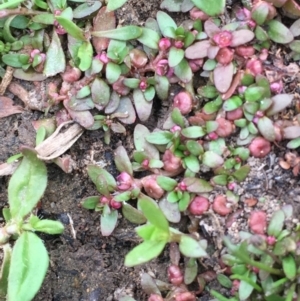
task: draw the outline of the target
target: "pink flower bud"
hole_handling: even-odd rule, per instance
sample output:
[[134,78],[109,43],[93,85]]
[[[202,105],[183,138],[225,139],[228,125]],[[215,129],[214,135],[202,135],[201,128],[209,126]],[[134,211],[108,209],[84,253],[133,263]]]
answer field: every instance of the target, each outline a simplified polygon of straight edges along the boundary
[[123,84],[124,78],[124,76],[120,76],[118,80],[115,82],[114,82],[112,86],[114,91],[115,91],[119,94],[123,96],[127,95],[130,91],[130,88],[126,86]]
[[176,156],[168,149],[167,149],[164,154],[162,159],[164,163],[164,170],[171,172],[175,172],[179,170],[182,166],[181,158],[180,158]]
[[187,190],[187,186],[182,180],[177,186],[177,188],[181,191],[186,191]]
[[130,59],[133,66],[137,68],[141,68],[145,66],[146,66],[147,62],[148,62],[148,58],[145,52],[139,49],[132,49],[129,54]]
[[149,160],[148,159],[144,159],[141,164],[144,169],[148,169],[149,167]]
[[158,47],[159,45],[159,50],[165,51],[166,50],[170,48],[171,46],[171,42],[169,38],[162,38],[159,40]]
[[30,56],[32,59],[36,56],[34,55],[40,54],[40,50],[36,49],[33,49],[30,54]]
[[229,184],[228,182],[227,188],[232,191],[237,187],[235,186],[237,186],[235,182],[230,182]]
[[154,175],[151,175],[144,177],[141,181],[144,188],[144,189],[149,197],[151,197],[155,199],[159,199],[164,195],[165,191],[158,185],[156,180],[158,176]]
[[217,132],[212,132],[207,135],[210,140],[216,140],[220,137],[215,133]]
[[238,93],[241,95],[243,95],[247,88],[246,86],[239,86],[238,89]]
[[126,172],[122,172],[117,176],[116,180],[117,178],[118,189],[121,191],[126,191],[132,188],[133,180],[131,176]]
[[268,49],[264,49],[266,48],[262,49],[260,54],[259,57],[260,60],[263,61],[267,60],[267,58],[269,54],[269,53]]
[[238,55],[246,58],[247,57],[253,56],[255,52],[255,50],[253,46],[239,46],[235,48],[236,55],[237,53]]
[[139,83],[139,88],[143,91],[145,91],[147,89],[148,85],[146,81],[145,80],[141,80],[140,85]]
[[283,88],[283,84],[282,80],[281,80],[274,82],[270,84],[270,88],[271,92],[276,93],[274,94],[278,94],[282,92]]
[[192,60],[188,60],[189,65],[191,69],[194,73],[200,70],[200,69],[203,65],[203,61],[204,63],[203,59],[190,59]]
[[103,51],[99,54],[97,54],[95,58],[99,60],[104,64],[107,64],[110,60],[108,57],[106,52],[104,51]]
[[148,301],[164,301],[164,299],[159,295],[155,294],[151,294],[149,298],[148,297]]
[[264,234],[267,224],[267,216],[265,212],[263,211],[252,211],[248,222],[251,231],[256,234]]
[[216,33],[213,37],[213,41],[221,48],[225,47],[230,46],[230,45],[232,41],[232,33],[230,31],[224,30],[223,31]]
[[104,204],[109,204],[110,200],[110,198],[108,198],[105,196],[101,196],[99,200],[101,204],[106,205]]
[[169,130],[173,133],[181,131],[181,127],[177,125],[175,125]]
[[159,75],[161,76],[166,75],[169,69],[168,60],[166,59],[163,59],[159,60],[155,67],[155,72]]
[[174,285],[178,286],[178,285],[182,284],[183,280],[183,275],[180,269],[177,265],[172,265],[168,267],[168,278],[170,282]]
[[64,72],[60,74],[63,80],[63,81],[71,83],[73,83],[79,80],[81,76],[82,73],[81,73],[80,69],[79,69],[75,67],[67,66],[65,71]]
[[63,35],[67,33],[65,29],[60,25],[58,24],[56,27],[55,25],[56,29],[55,30],[58,35]]
[[256,26],[256,22],[255,21],[251,19],[252,20],[248,20],[247,22],[247,26],[248,25],[250,29],[254,29]]
[[191,292],[187,291],[188,292],[182,292],[176,295],[175,300],[176,301],[195,301],[196,299],[195,295]]
[[223,138],[226,137],[230,136],[234,129],[232,123],[224,118],[220,117],[221,118],[216,119],[219,125],[216,131],[215,131],[218,136]]
[[195,7],[191,9],[189,13],[190,13],[190,18],[193,20],[200,20],[204,21],[209,19],[209,16],[202,11]]
[[174,42],[174,46],[179,49],[183,48],[184,44],[184,42],[179,40],[177,40]]
[[240,280],[233,280],[232,285],[231,292],[230,290],[231,294],[231,295],[235,295],[236,293],[237,292],[238,292],[240,284]]
[[276,241],[277,241],[275,237],[273,236],[267,236],[266,240],[267,244],[271,246],[275,245]]
[[260,118],[264,117],[264,112],[262,111],[257,111],[255,114],[256,117]]
[[232,111],[227,112],[226,115],[226,119],[232,121],[237,120],[242,118],[244,114],[243,115],[243,111],[242,108],[238,108]]
[[110,204],[109,204],[111,208],[116,209],[120,209],[122,206],[122,202],[118,202],[113,199],[111,199],[110,202]]
[[179,93],[174,97],[174,101],[173,103],[174,107],[177,107],[183,115],[185,115],[191,112],[193,104],[193,101],[191,95],[187,92],[183,91]]
[[251,17],[251,13],[248,9],[244,8],[238,8],[235,14],[236,14],[237,19],[241,21],[245,21],[250,19]]
[[233,61],[234,52],[233,50],[226,47],[219,49],[217,56],[216,55],[216,60],[221,64],[226,65]]
[[189,208],[188,208],[191,214],[196,215],[200,215],[207,211],[208,210],[210,205],[208,199],[204,197],[200,196],[196,196],[192,201],[189,206]]
[[249,150],[252,156],[256,157],[257,158],[262,158],[269,154],[271,150],[271,145],[269,141],[262,137],[255,137],[257,138],[253,139],[249,146]]
[[227,201],[226,197],[222,195],[219,195],[215,197],[213,204],[213,210],[217,213],[222,216],[225,216],[229,214],[232,210],[232,209],[227,202]]
[[258,75],[263,73],[263,67],[261,61],[257,59],[251,59],[247,62],[246,67],[247,71],[248,71],[254,76]]
[[259,268],[256,267],[252,267],[251,270],[256,274],[260,273],[259,272]]

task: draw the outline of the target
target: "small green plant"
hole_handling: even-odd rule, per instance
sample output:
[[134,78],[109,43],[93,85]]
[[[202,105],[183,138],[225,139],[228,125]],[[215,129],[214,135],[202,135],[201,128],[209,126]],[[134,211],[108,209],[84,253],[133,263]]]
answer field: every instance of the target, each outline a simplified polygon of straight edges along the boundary
[[[35,151],[24,147],[22,151],[23,158],[19,166],[14,173],[9,182],[8,191],[8,198],[9,208],[3,208],[3,215],[5,219],[5,224],[0,230],[0,243],[4,254],[1,268],[0,287],[0,296],[9,300],[14,301],[21,300],[28,301],[32,300],[42,284],[48,268],[49,262],[49,257],[43,242],[35,232],[41,232],[49,234],[59,234],[63,232],[64,228],[60,222],[49,220],[41,220],[35,215],[31,213],[43,195],[47,185],[47,172],[45,164],[37,158]],[[12,248],[10,244],[10,240],[16,240]]]

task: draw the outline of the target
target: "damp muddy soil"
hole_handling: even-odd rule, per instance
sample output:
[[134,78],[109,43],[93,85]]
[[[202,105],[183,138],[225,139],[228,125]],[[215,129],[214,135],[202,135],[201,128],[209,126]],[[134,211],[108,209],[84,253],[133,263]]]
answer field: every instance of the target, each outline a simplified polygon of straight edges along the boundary
[[[167,248],[159,258],[145,265],[133,268],[128,268],[123,265],[125,255],[139,242],[134,231],[135,226],[119,216],[118,226],[111,236],[107,237],[101,236],[99,226],[100,220],[99,213],[82,209],[79,204],[84,197],[98,194],[94,186],[89,179],[86,172],[86,165],[90,163],[104,164],[113,175],[117,175],[113,160],[113,151],[119,144],[123,144],[130,153],[132,149],[132,129],[129,129],[125,136],[115,136],[109,146],[104,144],[102,131],[90,132],[86,131],[71,149],[67,152],[75,162],[74,171],[70,174],[63,173],[55,164],[48,164],[48,186],[37,213],[41,217],[59,220],[66,226],[63,234],[59,236],[42,235],[50,257],[50,266],[42,287],[34,301],[110,301],[117,300],[124,295],[131,295],[138,301],[147,300],[147,295],[143,292],[140,282],[140,276],[142,272],[147,272],[161,280],[166,280],[166,270],[169,263],[169,254]],[[265,160],[252,160],[248,163],[252,166],[251,174],[241,186],[239,192],[242,201],[252,197],[262,200],[256,205],[260,208],[275,208],[284,203],[292,203],[297,212],[299,212],[299,185],[298,178],[292,176],[292,172],[282,170],[278,165],[278,158],[284,155],[285,149],[276,146],[273,151]],[[26,110],[21,114],[14,115],[0,119],[0,163],[5,162],[9,156],[18,153],[20,145],[34,146],[35,140],[35,133],[31,122],[42,117],[41,113]],[[125,6],[118,11],[118,19],[120,23],[141,25],[149,17],[155,17],[161,1],[157,0],[129,0]],[[211,255],[216,250],[219,237],[224,231],[226,225],[225,220],[221,220],[218,230],[208,216],[203,222],[206,227],[206,235],[209,242]],[[247,226],[247,217],[252,208],[242,204],[243,210],[235,222],[228,227],[229,231],[232,235]],[[153,115],[147,125],[151,130],[160,124],[168,109],[164,104],[157,102]],[[9,177],[0,177],[0,208],[7,206],[7,188]],[[212,257],[204,264],[213,270],[218,265],[217,257]],[[179,22],[189,17],[180,14],[171,14]],[[202,293],[197,300],[205,301],[211,299],[207,293]],[[178,227],[187,228],[184,220]],[[174,87],[174,94],[178,87]],[[12,94],[6,95],[13,98]],[[0,217],[0,223],[4,219]],[[220,291],[221,287],[215,287]],[[14,100],[18,103],[16,96]]]

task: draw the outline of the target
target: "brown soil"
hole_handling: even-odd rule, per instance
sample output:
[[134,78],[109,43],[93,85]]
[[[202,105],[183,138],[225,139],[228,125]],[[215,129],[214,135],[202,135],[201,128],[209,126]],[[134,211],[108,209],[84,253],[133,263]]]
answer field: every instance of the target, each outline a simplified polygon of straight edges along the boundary
[[[169,263],[168,249],[157,259],[148,264],[133,268],[128,268],[123,265],[125,255],[137,244],[138,240],[134,231],[135,226],[119,216],[119,223],[116,229],[110,237],[101,236],[99,228],[99,213],[82,209],[79,205],[80,201],[85,197],[98,194],[94,186],[89,179],[86,172],[86,165],[92,161],[107,164],[107,170],[113,174],[117,175],[113,161],[113,151],[116,146],[121,143],[131,152],[132,146],[130,130],[125,138],[116,136],[109,147],[103,143],[103,134],[100,130],[94,132],[85,132],[68,153],[76,163],[76,167],[72,174],[66,174],[53,164],[48,164],[48,186],[38,214],[45,217],[59,220],[65,224],[65,232],[59,236],[42,235],[50,256],[50,267],[42,287],[34,300],[53,301],[107,301],[118,300],[121,295],[131,295],[138,301],[146,300],[147,296],[141,288],[140,277],[141,272],[148,272],[161,280],[166,280],[166,269]],[[291,202],[295,205],[293,198],[298,195],[298,179],[292,178],[290,171],[284,171],[277,166],[278,157],[283,154],[283,150],[275,148],[276,152],[263,161],[254,159],[251,163],[253,168],[250,176],[240,188],[241,201],[248,197],[264,197],[264,202],[259,203],[259,207],[265,208],[272,204],[279,205],[279,199],[283,202]],[[0,162],[4,162],[9,156],[18,153],[20,145],[34,146],[35,134],[31,121],[36,120],[41,117],[40,113],[27,110],[23,113],[0,119],[0,137],[1,141],[0,156]],[[141,25],[149,17],[155,17],[161,1],[155,0],[142,1],[138,0],[129,0],[125,6],[118,11],[119,22]],[[216,248],[214,243],[218,238],[218,232],[213,226],[211,218],[207,217],[202,221],[206,228],[212,255]],[[155,114],[148,123],[149,127],[153,129],[160,123],[168,108],[158,103],[155,109]],[[7,193],[8,177],[1,177],[0,182],[0,208],[7,206]],[[245,210],[230,229],[232,233],[247,227],[247,215],[251,208]],[[187,15],[177,14],[172,14],[178,22],[187,19]],[[211,267],[217,266],[216,258],[212,257],[206,264]],[[208,294],[204,293],[197,300],[210,300]],[[223,232],[225,220],[220,220],[222,226],[219,230]],[[186,227],[184,223],[175,227]],[[217,285],[217,290],[222,291]]]

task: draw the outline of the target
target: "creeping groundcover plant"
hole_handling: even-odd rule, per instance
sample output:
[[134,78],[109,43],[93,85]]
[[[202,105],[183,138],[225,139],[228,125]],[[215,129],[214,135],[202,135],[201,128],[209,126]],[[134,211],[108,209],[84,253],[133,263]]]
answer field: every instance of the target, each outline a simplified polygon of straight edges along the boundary
[[[0,232],[3,259],[0,276],[0,295],[10,301],[31,301],[42,284],[49,262],[48,254],[42,241],[35,232],[58,234],[63,231],[63,225],[57,221],[41,220],[34,214],[35,207],[45,191],[47,183],[46,161],[56,163],[66,172],[70,172],[71,163],[69,157],[60,157],[80,136],[84,130],[103,133],[104,143],[110,144],[112,137],[122,137],[133,129],[133,150],[120,145],[114,148],[114,163],[119,174],[115,176],[102,167],[92,164],[87,165],[87,172],[99,194],[84,198],[80,203],[83,208],[99,212],[101,235],[110,236],[117,226],[119,214],[138,226],[134,229],[141,240],[125,257],[124,266],[131,267],[153,260],[163,252],[169,252],[168,282],[163,282],[145,273],[141,275],[141,284],[149,296],[148,301],[194,301],[204,290],[218,300],[244,300],[287,301],[300,300],[299,271],[299,225],[289,223],[293,214],[293,207],[284,204],[269,217],[265,211],[254,209],[248,217],[248,231],[241,231],[233,240],[223,228],[224,220],[242,208],[240,187],[251,171],[249,159],[265,157],[280,144],[295,150],[300,146],[300,124],[299,103],[285,86],[285,73],[270,67],[270,59],[278,45],[294,61],[300,60],[300,20],[291,21],[289,28],[281,22],[279,11],[290,17],[300,16],[300,7],[295,0],[264,0],[243,1],[227,9],[225,0],[163,0],[155,18],[148,18],[142,26],[118,24],[115,10],[125,4],[126,0],[108,0],[105,7],[100,1],[83,2],[62,0],[36,1],[17,0],[0,3],[1,47],[0,76],[7,79],[12,73],[15,78],[27,81],[48,81],[46,96],[42,103],[34,104],[18,93],[28,108],[43,112],[47,118],[33,122],[37,132],[37,148],[22,147],[21,154],[8,160],[8,166],[12,167],[15,159],[22,159],[8,183],[8,208],[2,209],[5,222]],[[53,147],[58,130],[71,123],[77,125],[68,129],[70,139],[62,147],[62,151],[42,156],[39,144],[46,142]],[[202,218],[209,216],[221,240],[216,242],[217,251],[213,254],[210,240],[202,238],[199,233]],[[158,128],[147,128],[153,108],[162,106],[170,107]],[[294,176],[298,175],[299,162],[296,153],[288,152],[279,164],[286,169],[293,167]],[[218,257],[220,270],[201,272],[200,265],[205,267],[210,256]],[[8,111],[5,116],[22,112],[21,108],[13,107],[9,98],[0,98],[0,102]],[[165,11],[186,13],[185,20],[180,25]],[[210,289],[209,281],[217,279],[222,289]],[[119,301],[133,301],[132,296],[123,296]],[[13,93],[19,88],[14,85],[8,89]],[[288,110],[294,112],[289,119]]]

